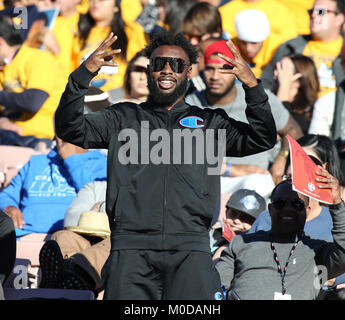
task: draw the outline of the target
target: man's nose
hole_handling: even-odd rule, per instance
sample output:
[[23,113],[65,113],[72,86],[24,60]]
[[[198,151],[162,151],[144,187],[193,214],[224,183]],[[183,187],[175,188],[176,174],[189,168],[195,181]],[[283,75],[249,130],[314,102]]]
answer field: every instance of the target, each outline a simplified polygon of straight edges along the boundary
[[173,72],[173,71],[170,66],[169,62],[167,61],[164,66],[162,70],[160,71],[163,73],[168,74],[172,74]]
[[214,69],[211,75],[211,79],[213,80],[215,80],[219,79],[219,71],[216,69],[215,71]]

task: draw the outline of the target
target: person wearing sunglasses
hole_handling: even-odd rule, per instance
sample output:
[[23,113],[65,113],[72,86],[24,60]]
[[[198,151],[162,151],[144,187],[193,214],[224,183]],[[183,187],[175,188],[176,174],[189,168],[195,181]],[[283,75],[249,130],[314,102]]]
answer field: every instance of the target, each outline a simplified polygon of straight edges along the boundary
[[314,62],[317,68],[320,85],[320,92],[318,98],[323,97],[327,94],[330,94],[336,90],[336,84],[342,80],[343,74],[341,67],[341,51],[344,41],[342,33],[342,29],[345,19],[345,3],[341,0],[315,0],[313,8],[309,10],[310,20],[309,26],[310,30],[310,35],[300,35],[293,39],[287,41],[279,46],[271,60],[264,69],[260,78],[266,88],[272,89],[274,84],[274,71],[278,62],[283,58],[292,54],[300,54],[310,57]]
[[124,81],[123,86],[124,87],[109,91],[114,103],[125,102],[131,102],[138,103],[145,102],[149,94],[147,83],[147,66],[149,62],[148,58],[144,56],[142,49],[130,60],[127,66],[126,71],[124,77]]
[[[146,102],[139,104],[127,102],[116,104],[93,114],[82,115],[84,95],[91,80],[102,66],[117,66],[111,59],[119,50],[106,51],[118,38],[112,33],[88,59],[70,75],[67,86],[55,115],[57,135],[61,136],[77,145],[108,149],[108,165],[106,206],[111,232],[111,253],[102,270],[102,277],[105,282],[104,299],[151,300],[169,299],[188,300],[193,299],[210,300],[223,298],[219,276],[215,269],[210,253],[209,229],[220,198],[219,172],[222,161],[222,150],[224,146],[228,155],[244,156],[272,148],[276,140],[276,130],[266,93],[230,40],[227,45],[234,58],[222,55],[223,61],[232,67],[223,71],[238,77],[243,83],[248,105],[247,110],[249,124],[229,118],[223,110],[205,110],[186,103],[184,98],[188,89],[188,82],[191,76],[191,65],[197,61],[197,52],[182,33],[162,32],[156,36],[144,50],[145,56],[149,59],[148,72],[148,82],[149,96]],[[211,162],[205,158],[207,151],[203,150],[203,162],[197,153],[201,148],[200,139],[181,139],[176,143],[175,138],[181,133],[207,137],[206,146],[213,143],[212,152],[216,149],[219,163],[218,171],[211,172]],[[176,158],[177,155],[184,155],[185,150],[192,150],[192,158]],[[213,144],[222,139],[217,132],[225,134],[220,146]],[[157,151],[160,161],[156,157],[147,159],[146,155],[155,156]]]
[[271,201],[268,206],[269,211],[272,221],[272,226],[270,230],[235,236],[230,244],[223,252],[216,266],[226,290],[234,291],[242,300],[312,300],[317,298],[321,288],[318,277],[318,271],[322,272],[320,280],[325,281],[345,272],[345,204],[341,197],[340,189],[338,180],[325,169],[319,166],[316,172],[318,187],[331,190],[334,202],[329,207],[334,227],[332,231],[334,242],[313,239],[306,235],[303,230],[309,208],[309,202],[306,196],[293,190],[291,179],[287,179],[278,184],[272,192]]
[[200,91],[206,88],[202,76],[202,72],[204,71],[203,52],[200,44],[210,38],[223,39],[229,39],[230,37],[223,33],[221,16],[217,7],[207,2],[200,2],[193,5],[186,14],[182,22],[182,30],[185,36],[188,40],[198,51],[199,56],[197,64],[193,65],[191,83],[193,85],[193,89]]

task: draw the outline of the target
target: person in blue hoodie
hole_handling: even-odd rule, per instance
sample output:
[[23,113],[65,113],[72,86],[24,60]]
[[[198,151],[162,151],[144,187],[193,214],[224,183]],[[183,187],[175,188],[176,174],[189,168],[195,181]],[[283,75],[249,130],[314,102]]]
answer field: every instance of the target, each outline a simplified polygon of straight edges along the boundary
[[32,233],[52,233],[63,228],[63,223],[66,210],[74,199],[79,190],[87,183],[97,180],[106,180],[106,156],[99,151],[89,151],[63,141],[56,137],[56,146],[47,154],[34,155],[31,158],[11,181],[10,185],[3,190],[0,194],[0,209],[12,218],[15,227],[17,237],[23,236]]

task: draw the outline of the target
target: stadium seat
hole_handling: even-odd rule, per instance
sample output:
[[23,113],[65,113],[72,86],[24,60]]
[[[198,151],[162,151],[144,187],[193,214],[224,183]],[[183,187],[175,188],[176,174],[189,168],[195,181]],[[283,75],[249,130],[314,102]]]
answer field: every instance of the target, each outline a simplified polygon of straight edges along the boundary
[[5,187],[9,184],[11,180],[24,165],[28,161],[32,155],[38,153],[34,149],[25,147],[13,146],[0,145],[0,189]]

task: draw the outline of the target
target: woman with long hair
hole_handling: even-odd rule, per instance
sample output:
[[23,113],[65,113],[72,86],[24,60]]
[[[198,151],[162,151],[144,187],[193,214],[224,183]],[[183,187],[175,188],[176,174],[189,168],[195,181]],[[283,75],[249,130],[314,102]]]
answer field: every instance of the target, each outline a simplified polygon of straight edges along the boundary
[[299,54],[294,54],[283,58],[279,63],[278,61],[275,72],[275,82],[276,84],[273,90],[272,90],[282,102],[300,126],[304,134],[308,133],[309,126],[311,121],[314,105],[317,100],[319,91],[319,82],[316,68],[312,59],[306,56]]
[[90,0],[90,5],[87,14],[81,16],[79,22],[78,27],[79,31],[78,36],[75,42],[74,57],[76,67],[86,59],[100,44],[107,36],[112,31],[118,38],[111,49],[121,49],[121,52],[115,58],[115,62],[119,64],[118,68],[110,67],[103,67],[92,81],[91,85],[101,88],[105,92],[122,86],[127,63],[138,51],[145,47],[147,41],[142,26],[135,22],[124,22],[121,13],[121,0]]
[[116,103],[121,102],[125,102],[141,103],[146,101],[148,97],[149,93],[147,82],[147,66],[149,63],[149,58],[145,57],[143,51],[139,51],[129,62],[124,77],[123,90],[125,95],[123,99],[113,101]]

